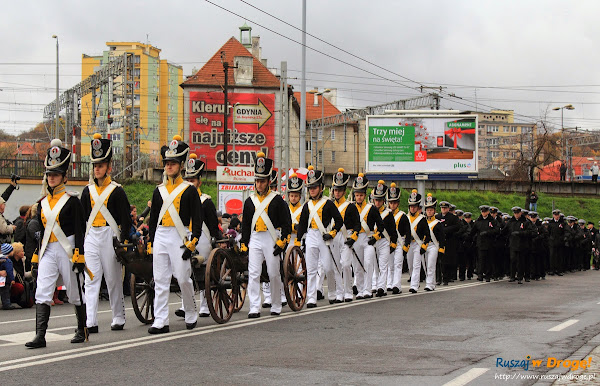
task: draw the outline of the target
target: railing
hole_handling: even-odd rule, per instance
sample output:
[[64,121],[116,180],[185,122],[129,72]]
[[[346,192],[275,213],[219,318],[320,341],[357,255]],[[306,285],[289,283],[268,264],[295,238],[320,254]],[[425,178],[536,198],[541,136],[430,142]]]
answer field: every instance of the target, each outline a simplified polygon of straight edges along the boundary
[[[15,174],[25,178],[41,178],[45,172],[44,161],[40,160],[14,159],[0,159],[0,178],[9,178],[11,174]],[[70,179],[79,180],[85,180],[89,178],[90,163],[78,161],[76,162],[71,162],[68,175]]]

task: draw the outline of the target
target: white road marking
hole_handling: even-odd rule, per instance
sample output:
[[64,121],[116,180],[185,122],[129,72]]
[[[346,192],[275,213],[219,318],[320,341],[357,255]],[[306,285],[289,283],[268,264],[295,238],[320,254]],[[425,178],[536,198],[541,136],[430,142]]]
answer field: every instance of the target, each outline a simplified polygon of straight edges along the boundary
[[[37,319],[33,318],[28,318],[30,319],[23,319],[7,321],[0,322],[0,325],[7,324],[19,323],[24,322],[34,321]],[[61,318],[70,317],[74,317],[74,314],[66,314],[64,315],[60,315],[52,316],[51,315],[50,320]],[[113,310],[110,309],[106,310],[98,311],[98,314],[113,312],[111,311]],[[181,304],[181,301],[177,302],[170,303],[167,305],[174,305]],[[127,311],[131,311],[134,309],[130,307],[125,309]],[[134,319],[137,320],[137,318]]]
[[443,386],[460,386],[465,385],[483,374],[489,370],[489,368],[473,368],[447,383]]
[[[165,335],[153,335],[77,348],[50,353],[19,358],[0,362],[0,372],[51,363],[130,348],[195,336],[236,329],[248,326],[256,325],[305,316],[317,313],[333,311],[347,308],[367,305],[380,302],[408,298],[421,295],[438,293],[476,286],[493,284],[499,282],[474,282],[441,288],[431,292],[424,291],[413,294],[376,298],[364,301],[355,301],[348,303],[328,305],[309,310],[305,309],[300,312],[287,312],[279,316],[268,316],[252,320],[240,320],[221,325],[212,325],[190,330],[183,330],[171,332]],[[28,338],[31,338],[32,334],[28,332]]]
[[578,322],[580,320],[574,319],[570,319],[558,325],[547,330],[548,331],[555,332],[560,331]]
[[599,305],[600,305],[600,302],[596,303]]

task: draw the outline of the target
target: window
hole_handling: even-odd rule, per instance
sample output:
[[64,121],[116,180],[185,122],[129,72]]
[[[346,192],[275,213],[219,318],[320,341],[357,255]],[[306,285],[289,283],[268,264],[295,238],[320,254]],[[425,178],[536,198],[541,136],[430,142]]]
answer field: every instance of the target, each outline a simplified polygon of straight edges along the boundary
[[484,129],[486,127],[483,125],[478,125],[479,130],[480,129]]
[[121,110],[119,109],[114,109],[113,111],[113,115],[116,116],[120,115],[121,114]]
[[333,128],[332,127],[330,136],[332,141],[335,140],[335,129]]
[[137,94],[134,96],[134,100],[136,101],[140,101],[140,96],[141,95]]
[[494,132],[498,132],[499,127],[496,125],[488,125],[487,128],[487,132],[490,133]]
[[311,151],[312,149],[312,142],[310,141],[306,141],[305,150],[307,151]]
[[503,126],[503,132],[509,132],[510,128],[509,126]]
[[134,69],[133,73],[134,77],[139,77],[140,75],[140,70],[141,69],[138,68]]
[[323,152],[324,151],[320,150],[318,152],[318,158],[317,163],[321,165],[322,165],[323,161]]
[[500,139],[496,138],[489,138],[491,139],[487,139],[487,142],[488,146],[497,146],[498,144],[498,140]]
[[516,133],[517,131],[517,126],[511,126],[511,131],[512,133]]
[[135,64],[139,64],[141,62],[141,58],[140,55],[135,55],[134,58],[134,62]]
[[500,152],[496,151],[490,151],[490,157],[493,158],[498,158],[500,156]]
[[333,151],[331,153],[331,162],[334,162],[332,163],[336,162],[336,153],[337,152]]
[[322,141],[323,137],[323,131],[322,129],[318,129],[317,132],[317,139],[318,141]]

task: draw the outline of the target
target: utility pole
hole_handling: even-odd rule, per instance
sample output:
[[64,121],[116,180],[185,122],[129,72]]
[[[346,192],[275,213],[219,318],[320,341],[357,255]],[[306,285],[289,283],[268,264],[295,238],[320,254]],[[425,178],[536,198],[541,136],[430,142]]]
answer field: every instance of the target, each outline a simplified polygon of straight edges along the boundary
[[285,163],[283,163],[286,177],[286,187],[288,186],[287,181],[289,181],[290,157],[290,132],[289,121],[288,104],[289,100],[288,95],[287,72],[287,62],[283,61],[281,64],[281,78],[283,82],[283,91],[282,98],[283,104],[282,127],[282,132],[285,132],[285,138],[286,142],[285,151]]
[[[59,113],[60,109],[59,96],[59,40],[57,35],[51,36],[56,39],[56,89],[55,112],[55,134],[52,138],[59,138]],[[66,145],[67,135],[65,129],[65,143]]]
[[[300,90],[301,96],[300,124],[299,133],[299,167],[305,167],[306,163],[305,159],[306,131],[306,0],[302,0],[302,59],[301,86]],[[312,157],[312,146],[311,148],[311,159]],[[311,134],[311,143],[312,141],[312,132]]]
[[228,96],[228,72],[229,68],[237,68],[237,66],[230,66],[226,59],[225,51],[221,51],[221,60],[223,64],[224,76],[225,77],[224,84],[224,124],[223,122],[224,130],[224,134],[223,138],[224,146],[224,166],[228,166],[228,149],[227,151],[228,143],[228,135],[227,131],[229,111]]

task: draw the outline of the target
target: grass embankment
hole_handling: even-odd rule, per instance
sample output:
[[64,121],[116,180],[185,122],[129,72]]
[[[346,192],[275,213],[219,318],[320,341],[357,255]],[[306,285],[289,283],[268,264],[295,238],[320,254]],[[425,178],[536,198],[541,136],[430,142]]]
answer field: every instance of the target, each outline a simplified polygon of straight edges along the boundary
[[[509,212],[513,206],[525,207],[525,196],[520,194],[509,194],[479,191],[435,191],[431,192],[437,199],[439,204],[442,200],[451,202],[464,211],[469,211],[478,216],[479,212],[479,205],[486,204],[498,207],[503,212]],[[558,208],[567,215],[572,215],[596,223],[600,220],[600,198],[558,196],[539,193],[538,212],[541,217],[551,217],[552,205],[554,200],[554,208]],[[136,205],[141,212],[151,198],[156,184],[149,182],[133,181],[124,183],[124,188],[128,196],[130,203]],[[217,203],[217,186],[216,181],[208,180],[203,182],[202,191],[213,198],[213,202]],[[406,204],[410,191],[404,189],[401,194],[401,208],[406,209]],[[329,194],[329,189],[325,188],[325,194]]]

